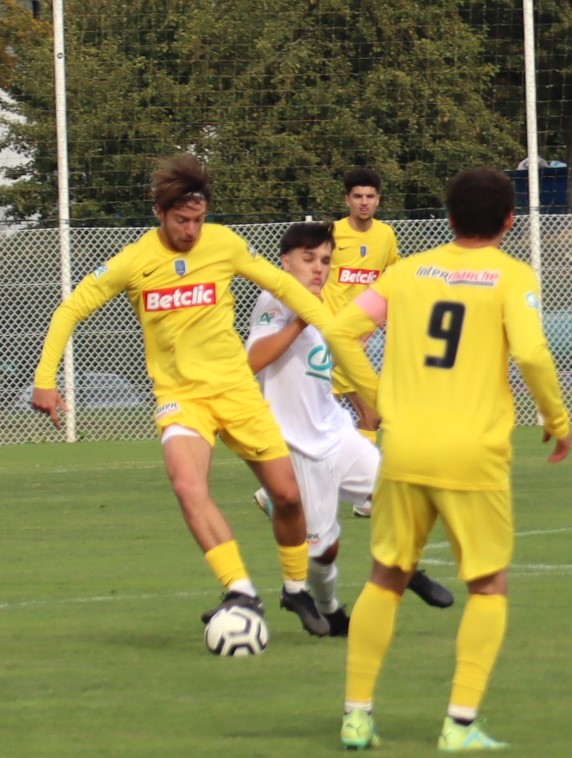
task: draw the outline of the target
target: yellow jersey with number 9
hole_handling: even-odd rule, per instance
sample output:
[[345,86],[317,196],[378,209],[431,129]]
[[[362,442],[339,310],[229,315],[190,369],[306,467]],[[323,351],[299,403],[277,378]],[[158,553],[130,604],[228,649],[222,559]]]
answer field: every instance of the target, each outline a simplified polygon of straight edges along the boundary
[[378,411],[382,417],[383,475],[388,478],[451,489],[500,489],[509,487],[510,439],[515,419],[508,374],[509,351],[552,420],[555,436],[565,436],[568,420],[559,389],[557,375],[543,332],[539,311],[539,286],[532,268],[494,247],[471,249],[453,243],[401,260],[373,284],[373,289],[387,300],[387,338],[378,394]]

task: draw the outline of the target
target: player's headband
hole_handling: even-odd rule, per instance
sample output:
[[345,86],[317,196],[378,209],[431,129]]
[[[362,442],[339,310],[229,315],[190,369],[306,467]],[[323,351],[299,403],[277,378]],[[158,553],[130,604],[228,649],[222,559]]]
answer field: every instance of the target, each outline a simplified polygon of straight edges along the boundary
[[196,202],[194,203],[206,202],[206,197],[204,193],[196,191],[191,191],[193,192],[188,192],[180,196],[176,201],[177,205],[181,204],[185,204],[189,202]]

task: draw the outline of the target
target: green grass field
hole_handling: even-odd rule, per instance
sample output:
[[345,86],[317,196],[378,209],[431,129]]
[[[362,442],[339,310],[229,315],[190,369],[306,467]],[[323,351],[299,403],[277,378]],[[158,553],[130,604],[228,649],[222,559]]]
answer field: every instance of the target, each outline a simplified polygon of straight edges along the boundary
[[[210,655],[203,646],[200,612],[217,601],[219,589],[184,525],[163,470],[159,443],[117,442],[0,447],[1,500],[0,685],[0,757],[5,758],[93,756],[261,758],[340,755],[338,736],[343,699],[345,640],[312,638],[302,631],[296,617],[278,609],[278,593],[281,582],[277,557],[267,520],[250,501],[256,482],[247,467],[223,448],[217,450],[212,475],[213,491],[234,527],[248,565],[266,605],[271,641],[266,654],[250,659],[223,659]],[[515,494],[518,532],[512,577],[509,633],[482,711],[492,735],[510,742],[517,758],[568,758],[572,753],[571,603],[572,461],[549,467],[538,429],[520,429],[516,436]],[[425,568],[456,591],[457,604],[446,612],[428,608],[410,593],[403,602],[396,637],[378,688],[376,716],[384,744],[378,754],[392,758],[421,758],[438,755],[435,746],[449,692],[456,629],[465,594],[440,531],[436,532],[426,554]],[[347,504],[342,508],[343,548],[340,558],[340,597],[351,607],[368,572],[368,521],[353,518]]]

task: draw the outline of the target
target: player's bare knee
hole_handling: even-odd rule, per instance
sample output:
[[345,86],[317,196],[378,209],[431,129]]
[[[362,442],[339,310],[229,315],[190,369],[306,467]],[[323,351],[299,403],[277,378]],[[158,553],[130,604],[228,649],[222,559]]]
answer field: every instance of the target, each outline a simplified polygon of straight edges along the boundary
[[467,582],[467,587],[470,594],[493,595],[501,595],[506,596],[508,593],[508,574],[506,570],[502,570],[492,574],[474,579]]
[[279,491],[271,495],[271,499],[274,507],[274,511],[280,514],[285,514],[288,512],[297,512],[302,508],[300,494],[296,485],[291,486],[286,486]]
[[208,496],[204,488],[198,486],[185,477],[174,477],[171,481],[173,491],[177,498],[183,511],[190,513],[198,509]]
[[328,565],[333,564],[337,556],[339,549],[339,542],[337,541],[325,549],[323,553],[319,556],[313,558],[316,562],[322,565]]

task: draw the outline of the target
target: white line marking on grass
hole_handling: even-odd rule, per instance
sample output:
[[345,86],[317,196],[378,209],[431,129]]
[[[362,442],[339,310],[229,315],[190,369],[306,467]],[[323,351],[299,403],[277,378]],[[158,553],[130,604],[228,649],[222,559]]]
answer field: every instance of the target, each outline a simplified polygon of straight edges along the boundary
[[523,537],[545,535],[564,533],[572,532],[572,527],[564,527],[560,528],[548,529],[535,530],[531,530],[519,532],[515,532],[517,537]]
[[[572,532],[572,527],[561,527],[563,528],[545,529],[521,531],[515,533],[515,537],[523,537],[536,536],[549,535]],[[447,541],[439,541],[441,542],[428,543],[425,548],[427,550],[438,550],[450,547],[450,543]]]
[[[169,598],[178,599],[185,599],[212,596],[215,590],[208,589],[198,592],[184,591],[164,594],[156,593],[145,593],[134,595],[115,594],[107,595],[98,595],[89,597],[41,599],[0,603],[0,611],[4,611],[61,605],[71,605],[90,604],[110,602],[136,602]],[[572,576],[572,564],[534,564],[511,564],[509,578],[543,576]],[[564,533],[572,531],[572,526],[545,530],[533,530],[517,532],[516,536],[523,537]],[[432,566],[457,567],[454,561],[431,558],[423,558],[423,565]],[[441,549],[449,547],[449,543],[445,541],[428,544],[425,549]],[[262,596],[278,591],[276,587],[261,589]],[[347,584],[341,583],[339,587],[360,587],[361,583],[353,583]],[[456,576],[447,577],[447,581],[456,580]]]
[[[539,576],[541,572],[564,572],[568,573],[572,572],[572,564],[524,564],[512,563],[508,573],[512,575],[512,570],[527,570],[536,571]],[[425,565],[455,567],[456,565],[455,561],[450,561],[435,559],[425,559],[421,562]]]
[[[155,462],[128,461],[107,463],[104,465],[97,464],[93,465],[88,465],[84,463],[70,464],[63,466],[50,467],[49,465],[35,464],[34,469],[44,475],[56,474],[85,473],[99,472],[103,473],[113,470],[131,470],[164,469],[164,465],[162,460],[159,456]],[[229,466],[247,466],[239,457],[229,459],[213,460],[213,468],[219,467],[222,468]],[[13,473],[14,469],[11,467],[0,466],[0,473],[6,472]]]
[[202,592],[180,592],[163,594],[155,593],[144,593],[136,595],[128,595],[118,594],[98,596],[69,598],[56,598],[40,600],[32,600],[17,602],[8,602],[0,603],[0,610],[10,610],[22,608],[62,605],[92,604],[108,602],[141,601],[154,600],[168,598],[188,598],[211,594],[209,590]]

